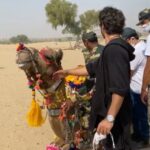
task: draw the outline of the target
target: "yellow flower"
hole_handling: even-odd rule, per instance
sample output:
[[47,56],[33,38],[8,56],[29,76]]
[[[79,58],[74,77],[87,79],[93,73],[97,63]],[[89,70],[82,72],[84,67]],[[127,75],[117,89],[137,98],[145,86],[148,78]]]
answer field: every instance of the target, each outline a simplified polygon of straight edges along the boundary
[[86,78],[85,76],[76,76],[70,75],[65,78],[66,82],[69,82],[67,83],[71,82],[77,85],[79,85],[85,82]]

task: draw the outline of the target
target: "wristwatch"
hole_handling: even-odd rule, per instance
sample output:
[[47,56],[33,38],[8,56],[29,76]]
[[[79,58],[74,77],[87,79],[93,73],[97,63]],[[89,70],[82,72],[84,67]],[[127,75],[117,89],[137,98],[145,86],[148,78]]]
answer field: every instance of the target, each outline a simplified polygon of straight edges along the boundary
[[111,123],[114,123],[114,119],[115,120],[114,116],[110,115],[107,115],[106,118],[107,121]]

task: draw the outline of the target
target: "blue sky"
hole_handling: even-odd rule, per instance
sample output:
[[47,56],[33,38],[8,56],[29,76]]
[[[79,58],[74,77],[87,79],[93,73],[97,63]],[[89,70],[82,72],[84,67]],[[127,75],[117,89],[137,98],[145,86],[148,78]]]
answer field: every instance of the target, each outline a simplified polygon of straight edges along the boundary
[[[61,28],[57,29],[56,31],[52,29],[50,24],[47,23],[47,19],[45,13],[45,5],[50,1],[48,0],[28,0],[30,1],[22,0],[0,0],[0,39],[9,38],[13,36],[15,36],[19,34],[24,34],[31,38],[45,38],[58,37],[62,36],[61,32]],[[139,12],[140,11],[145,8],[150,8],[150,0],[69,0],[70,2],[75,3],[78,5],[78,14],[80,14],[87,10],[92,9],[100,10],[101,9],[106,6],[113,6],[118,8],[122,10],[124,13],[126,17],[126,25],[129,26],[134,27],[138,20],[138,16],[137,16]]]

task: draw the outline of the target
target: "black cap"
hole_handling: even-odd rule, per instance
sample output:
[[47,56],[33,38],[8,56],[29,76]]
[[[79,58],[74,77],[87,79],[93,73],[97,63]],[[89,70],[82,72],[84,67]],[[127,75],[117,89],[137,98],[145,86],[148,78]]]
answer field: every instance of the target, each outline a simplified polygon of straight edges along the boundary
[[97,36],[95,32],[91,31],[92,32],[83,33],[82,38],[82,40],[91,40],[97,38]]
[[140,12],[138,17],[139,21],[137,24],[138,25],[140,25],[144,23],[142,22],[146,19],[150,19],[150,9],[146,9],[148,8],[145,9]]
[[135,32],[137,31],[129,27],[127,27],[123,29],[122,38],[126,40],[132,37],[137,36],[138,36],[137,32]]

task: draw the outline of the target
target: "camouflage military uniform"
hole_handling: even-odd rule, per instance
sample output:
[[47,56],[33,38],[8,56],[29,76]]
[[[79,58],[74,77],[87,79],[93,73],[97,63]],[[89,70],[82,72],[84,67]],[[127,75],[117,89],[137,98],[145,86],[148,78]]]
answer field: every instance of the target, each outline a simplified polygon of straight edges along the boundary
[[[89,119],[91,107],[91,96],[88,99],[85,100],[84,96],[87,95],[91,94],[91,90],[93,93],[93,91],[95,87],[95,78],[92,78],[88,77],[81,88],[78,91],[79,95],[76,97],[79,103],[78,107],[76,107],[78,110],[78,116],[80,121],[80,125],[81,125],[83,129],[82,130],[84,133],[84,139],[78,146],[79,149],[83,150],[87,149],[91,149],[92,147],[91,142],[92,144],[93,134],[88,130],[89,126]],[[90,62],[93,61],[99,57],[101,52],[102,52],[103,46],[99,45],[96,47],[94,47],[92,51],[89,51],[88,49],[84,49],[82,50],[84,57],[85,61],[85,65],[86,64]]]
[[[86,64],[97,59],[100,55],[103,49],[103,46],[101,45],[97,45],[99,46],[94,47],[92,51],[90,51],[87,49],[83,49],[82,52],[85,60],[85,64]],[[93,78],[88,77],[84,84],[84,89],[86,87],[85,93],[84,94],[88,93],[93,87],[95,83],[95,79]]]
[[99,45],[96,47],[95,46],[91,52],[87,49],[86,48],[82,50],[83,55],[85,60],[85,64],[86,64],[98,58],[99,57],[101,52],[102,52],[103,46]]
[[[76,121],[74,126],[76,127],[77,125],[81,127],[79,129],[76,133],[75,131],[75,137],[74,137],[76,140],[76,135],[79,131],[81,137],[77,136],[78,141],[80,141],[77,145],[76,143],[77,148],[81,149],[79,150],[91,149],[92,145],[91,144],[93,134],[88,130],[89,126],[89,119],[91,107],[91,102],[92,94],[94,90],[95,80],[95,78],[93,78],[87,77],[87,78],[83,85],[78,89],[77,90],[75,96],[76,100],[74,104],[75,104],[74,109],[75,107],[74,113],[76,117]],[[98,45],[91,50],[91,51],[86,48],[82,50],[83,55],[85,60],[85,64],[86,64],[97,59],[100,55],[103,49],[103,46],[99,45]],[[85,33],[82,35],[82,39],[85,46],[86,46],[87,42],[95,43],[97,42],[97,38],[96,33],[92,32],[88,32],[90,33]]]

